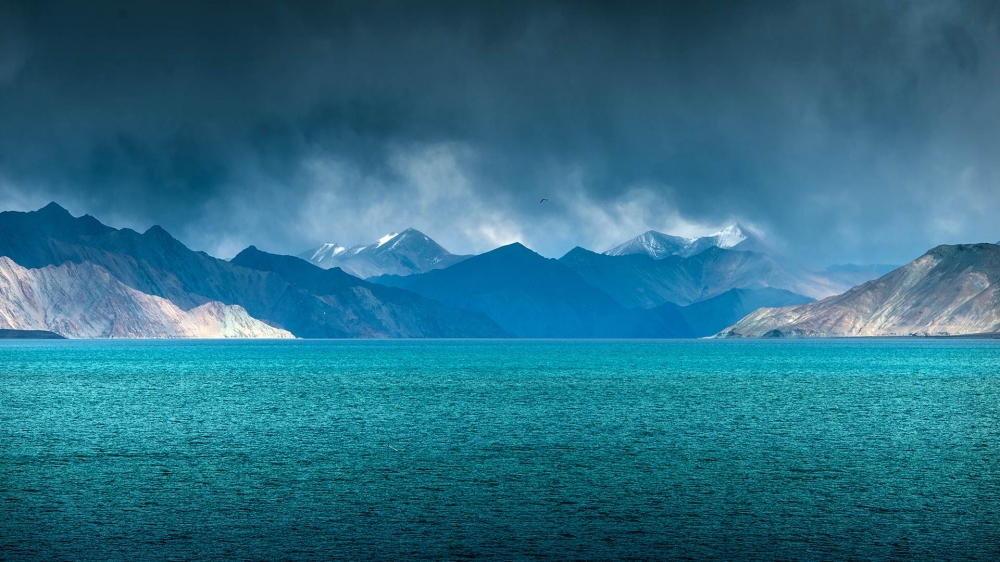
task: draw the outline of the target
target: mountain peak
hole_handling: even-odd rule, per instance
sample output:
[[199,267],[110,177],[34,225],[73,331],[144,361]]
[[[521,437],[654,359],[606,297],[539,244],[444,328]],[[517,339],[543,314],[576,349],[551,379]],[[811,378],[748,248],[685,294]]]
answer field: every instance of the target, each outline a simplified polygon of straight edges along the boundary
[[695,242],[695,239],[686,238],[662,233],[654,230],[650,230],[605,252],[606,255],[618,256],[634,254],[644,254],[655,259],[662,259],[669,256],[682,253]]
[[72,216],[66,209],[57,203],[53,201],[38,210],[37,212],[49,215],[53,215]]
[[65,237],[70,236],[94,236],[115,230],[102,224],[91,216],[75,217],[54,201],[37,210],[28,212],[8,211],[0,213],[0,230],[22,233],[34,236],[44,233],[49,236]]
[[657,260],[673,255],[688,257],[699,253],[711,247],[742,250],[761,251],[768,247],[756,233],[737,222],[732,224],[713,234],[697,238],[688,238],[670,235],[650,230],[603,253],[613,256],[619,256],[633,254],[644,254]]
[[716,244],[717,247],[725,249],[731,248],[742,242],[748,238],[748,231],[738,223],[733,223],[712,236],[717,237],[718,241]]
[[545,258],[519,242],[515,242],[502,246],[474,257],[480,262],[500,259],[501,260],[511,259],[522,260],[540,259],[544,260]]
[[173,238],[164,228],[159,225],[153,225],[147,229],[143,234],[146,235],[161,237],[165,236]]
[[299,257],[323,268],[341,267],[345,271],[362,279],[382,275],[406,275],[440,269],[461,261],[467,257],[452,254],[425,234],[411,227],[399,232],[394,232],[381,237],[374,243],[367,245],[359,245],[348,248],[335,244],[329,243],[298,255]]
[[529,253],[535,254],[535,252],[525,246],[520,242],[515,242],[499,247],[492,251],[504,250],[508,252]]

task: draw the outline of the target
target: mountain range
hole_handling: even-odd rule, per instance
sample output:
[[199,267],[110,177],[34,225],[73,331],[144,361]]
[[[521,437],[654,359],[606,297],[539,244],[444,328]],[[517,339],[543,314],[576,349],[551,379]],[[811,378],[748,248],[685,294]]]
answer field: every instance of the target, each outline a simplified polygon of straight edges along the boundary
[[762,308],[750,314],[722,333],[723,337],[841,337],[864,336],[942,336],[999,332],[1000,326],[1000,246],[992,244],[940,245],[914,261],[875,280],[867,282],[844,293],[818,302],[783,308]]
[[[251,245],[228,262],[190,249],[157,225],[143,232],[109,227],[89,215],[75,217],[54,202],[35,212],[0,212],[0,329],[30,333],[50,332],[67,337],[301,337],[312,338],[375,337],[454,338],[537,337],[660,338],[709,336],[766,313],[761,310],[812,310],[813,300],[835,294],[841,283],[877,276],[883,266],[837,266],[816,273],[786,258],[749,230],[736,224],[708,237],[690,239],[649,232],[602,254],[577,247],[558,260],[546,258],[517,243],[475,256],[453,255],[424,234],[412,229],[384,237],[374,244],[347,249],[334,245],[318,248],[304,258],[267,253]],[[756,335],[753,330],[735,330],[731,335]]]
[[841,293],[856,285],[877,277],[894,268],[890,266],[872,266],[842,265],[816,271],[783,255],[757,234],[737,223],[709,236],[698,238],[685,238],[649,231],[601,254],[577,247],[560,259],[589,282],[605,291],[625,306],[649,308],[669,302],[685,305],[712,298],[732,289],[778,289],[813,299],[824,298]]
[[785,267],[769,256],[758,252],[730,250],[713,247],[691,257],[672,255],[662,259],[655,259],[643,254],[631,254],[616,256],[596,253],[577,247],[559,259],[590,283],[606,292],[625,306],[647,308],[658,306],[668,302],[685,305],[708,299],[735,288],[776,288],[812,298],[823,297],[836,293],[838,287],[821,277]]
[[659,260],[675,255],[685,257],[693,256],[710,248],[732,249],[739,251],[752,251],[766,253],[771,253],[772,249],[760,236],[738,223],[734,223],[718,232],[704,237],[688,238],[670,235],[650,230],[603,253],[610,256],[645,255],[655,260]]
[[480,311],[492,318],[506,331],[518,337],[579,337],[602,338],[629,337],[701,337],[714,334],[760,306],[779,306],[809,302],[813,299],[787,291],[765,287],[732,289],[688,306],[668,302],[652,307],[627,307],[588,281],[564,261],[545,258],[520,244],[515,243],[472,258],[449,268],[417,275],[377,277],[373,281],[406,289],[457,308]]
[[[0,294],[9,309],[24,309],[24,314],[8,314],[0,328],[50,330],[70,337],[161,337],[165,336],[244,337],[291,335],[302,337],[496,337],[506,335],[493,321],[477,313],[450,309],[411,293],[380,287],[340,272],[339,284],[319,292],[288,280],[278,272],[227,262],[187,248],[157,225],[140,234],[130,229],[114,229],[89,216],[76,218],[54,203],[36,212],[0,212],[0,256],[44,279],[44,287],[55,287],[39,306],[28,306],[29,296],[10,292]],[[225,319],[225,329],[203,330],[203,315]],[[105,323],[98,322],[99,312],[86,303],[103,302],[108,313]],[[163,316],[172,320],[175,333],[165,328],[144,328],[143,319],[151,326],[161,325]],[[17,285],[23,272],[12,269],[7,278]],[[77,314],[96,316],[89,322],[75,320]],[[180,316],[171,305],[190,317]],[[276,329],[267,333],[263,325]]]
[[384,236],[371,245],[359,245],[347,248],[334,243],[326,243],[317,248],[301,253],[299,257],[325,269],[338,267],[350,274],[362,279],[382,275],[406,275],[425,272],[450,266],[465,259],[470,256],[452,254],[429,237],[414,229],[410,228],[398,233],[392,233]]
[[408,276],[381,276],[373,281],[406,289],[456,308],[481,312],[493,319],[507,332],[518,337],[542,338],[559,337],[690,337],[692,333],[677,305],[669,303],[650,311],[627,309],[557,260],[545,258],[518,243],[514,243],[466,260],[449,268]]
[[417,337],[507,337],[506,333],[485,315],[449,307],[433,300],[423,298],[411,292],[363,281],[344,272],[338,268],[325,270],[296,257],[270,254],[250,246],[231,260],[231,264],[277,275],[298,289],[304,291],[339,313],[335,315],[328,311],[324,311],[324,322],[335,323],[344,333],[358,333],[366,336]]

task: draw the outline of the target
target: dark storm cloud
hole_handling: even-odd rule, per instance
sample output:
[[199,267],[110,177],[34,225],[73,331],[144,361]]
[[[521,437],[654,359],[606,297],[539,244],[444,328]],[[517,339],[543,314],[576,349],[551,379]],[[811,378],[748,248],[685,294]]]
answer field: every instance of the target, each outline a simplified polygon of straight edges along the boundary
[[[996,4],[971,2],[447,3],[161,3],[157,2],[7,3],[0,2],[0,204],[27,207],[57,199],[77,213],[89,212],[120,226],[163,225],[195,247],[230,255],[249,243],[289,253],[326,239],[348,244],[372,240],[386,231],[416,226],[456,251],[480,251],[517,238],[551,256],[578,244],[599,249],[649,228],[692,234],[734,219],[758,226],[798,255],[821,261],[906,261],[937,243],[1000,239],[998,176],[1000,44]],[[553,205],[537,206],[539,196],[551,197]]]

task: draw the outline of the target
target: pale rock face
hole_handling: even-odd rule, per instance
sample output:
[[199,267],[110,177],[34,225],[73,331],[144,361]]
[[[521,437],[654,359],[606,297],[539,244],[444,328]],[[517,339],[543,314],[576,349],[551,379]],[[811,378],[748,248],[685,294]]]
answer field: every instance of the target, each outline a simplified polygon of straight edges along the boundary
[[810,304],[782,308],[760,309],[719,334],[724,337],[830,337],[936,335],[958,335],[1000,332],[1000,246],[989,244],[938,246],[918,259],[880,278],[854,288],[843,294]]
[[183,337],[208,338],[290,338],[294,337],[290,332],[271,326],[252,317],[240,305],[226,305],[217,301],[213,301],[185,312],[190,323],[182,324]]
[[146,294],[122,284],[105,269],[93,264],[68,262],[62,265],[31,269],[23,268],[7,257],[0,257],[0,327],[21,330],[47,330],[72,338],[291,338],[290,332],[273,327],[253,318],[240,306],[209,302],[186,311],[166,299]]

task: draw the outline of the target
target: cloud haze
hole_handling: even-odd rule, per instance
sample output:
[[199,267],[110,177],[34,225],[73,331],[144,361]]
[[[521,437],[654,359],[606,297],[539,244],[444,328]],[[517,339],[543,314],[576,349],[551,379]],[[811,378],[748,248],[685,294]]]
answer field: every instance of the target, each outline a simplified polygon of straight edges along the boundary
[[515,2],[492,5],[466,2],[242,3],[237,10],[216,2],[96,3],[0,2],[0,206],[31,209],[55,198],[76,214],[91,213],[116,226],[162,225],[193,247],[228,257],[252,242],[265,250],[295,253],[324,240],[354,245],[412,225],[456,252],[479,252],[517,239],[551,257],[578,245],[601,250],[650,228],[695,236],[736,219],[766,232],[792,253],[819,262],[906,262],[935,244],[1000,240],[1000,13],[993,2],[753,2],[659,3]]

